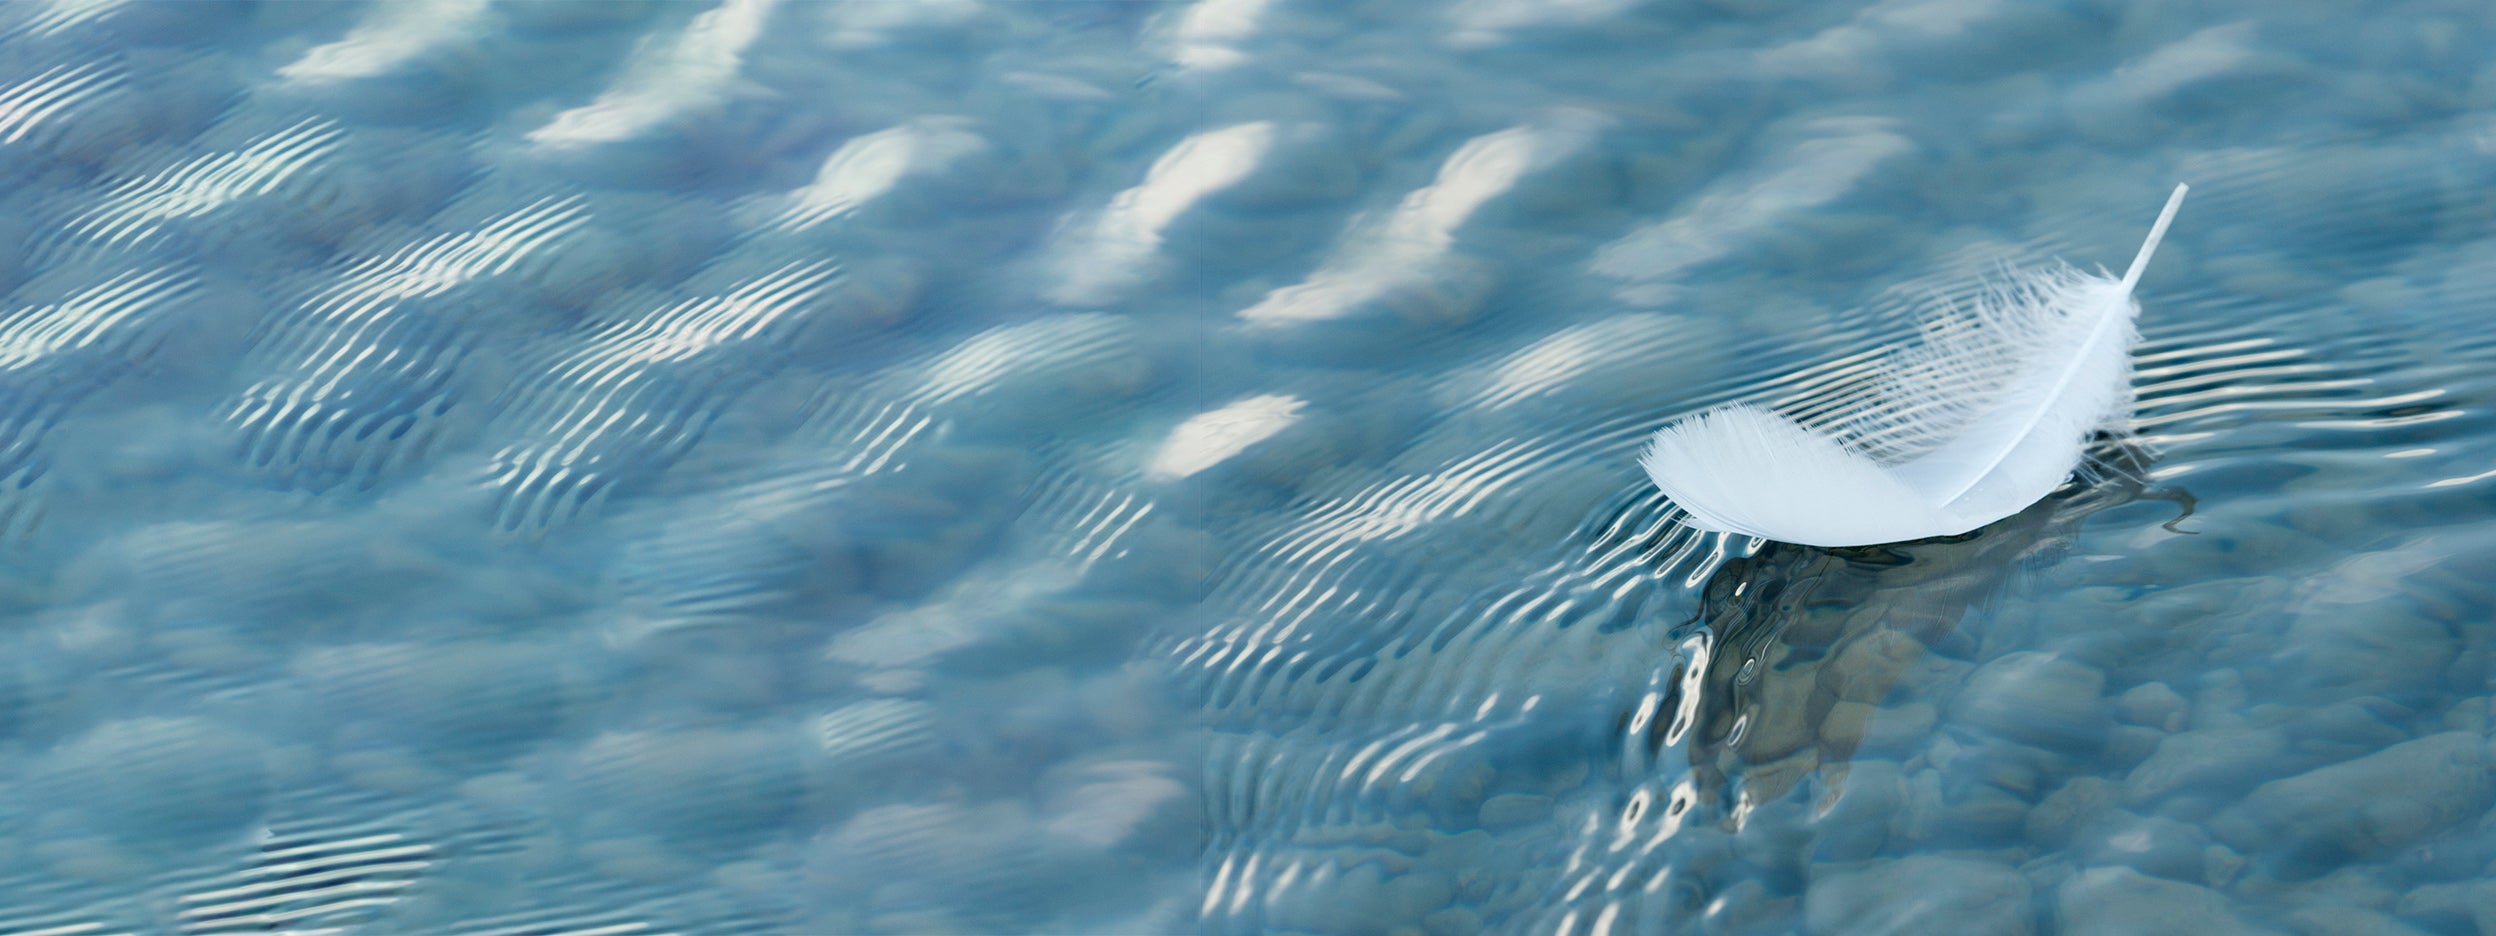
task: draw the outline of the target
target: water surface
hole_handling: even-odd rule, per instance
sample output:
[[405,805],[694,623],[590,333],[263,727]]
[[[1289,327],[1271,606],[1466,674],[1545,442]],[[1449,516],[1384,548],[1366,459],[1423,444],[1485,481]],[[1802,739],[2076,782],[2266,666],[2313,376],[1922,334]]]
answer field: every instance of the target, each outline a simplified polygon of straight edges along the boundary
[[[2483,4],[2017,3],[1988,0],[1463,2],[209,3],[55,1],[0,9],[0,537],[0,932],[679,933],[1050,932],[2480,932],[2496,926],[2490,732],[2496,567],[2496,19]],[[2143,283],[2134,440],[2101,452],[2136,466],[1960,538],[1834,551],[1682,531],[1634,463],[1644,437],[1673,416],[1736,398],[1807,411],[1842,397],[1929,304],[1967,297],[2003,264],[2121,265],[2176,181],[2195,189]]]

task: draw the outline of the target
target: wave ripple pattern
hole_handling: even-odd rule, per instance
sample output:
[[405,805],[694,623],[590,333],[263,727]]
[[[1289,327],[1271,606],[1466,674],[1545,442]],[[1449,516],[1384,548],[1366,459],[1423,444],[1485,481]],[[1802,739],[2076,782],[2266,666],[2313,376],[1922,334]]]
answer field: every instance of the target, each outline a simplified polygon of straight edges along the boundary
[[[0,933],[659,934],[914,933],[2478,933],[2496,921],[2496,20],[2486,3],[2398,0],[2356,12],[2249,2],[1294,0],[558,3],[464,0],[315,4],[32,0],[0,8],[0,538]],[[1881,356],[1931,304],[1969,301],[2002,263],[2118,263],[2173,182],[2195,191],[2145,282],[2132,433],[2096,449],[2107,470],[1983,531],[1887,548],[1808,550],[1692,532],[1635,466],[1645,436],[1671,417],[1739,399],[1819,422],[1876,389]]]

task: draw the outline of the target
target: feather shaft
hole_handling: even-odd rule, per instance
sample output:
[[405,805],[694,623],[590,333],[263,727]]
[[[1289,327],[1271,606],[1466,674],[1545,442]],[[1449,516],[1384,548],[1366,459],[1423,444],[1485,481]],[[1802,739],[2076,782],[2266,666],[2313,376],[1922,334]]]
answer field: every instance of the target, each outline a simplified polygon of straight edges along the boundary
[[2122,284],[2127,294],[2135,286],[2147,263],[2163,239],[2185,196],[2189,190],[2189,184],[2179,183],[2172,192],[2151,230],[2122,279]]

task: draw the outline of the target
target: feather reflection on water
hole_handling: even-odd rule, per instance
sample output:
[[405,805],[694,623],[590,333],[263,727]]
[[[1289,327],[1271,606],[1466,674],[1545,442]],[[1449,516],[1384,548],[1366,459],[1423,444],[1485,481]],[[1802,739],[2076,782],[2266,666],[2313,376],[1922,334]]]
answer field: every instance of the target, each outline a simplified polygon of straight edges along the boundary
[[[1619,795],[1610,815],[1586,815],[1539,925],[1567,931],[1608,915],[1634,932],[1682,927],[1727,908],[1712,897],[1743,880],[1782,882],[1784,892],[1798,890],[1818,838],[1858,833],[1824,820],[1843,793],[1850,764],[1858,755],[1907,756],[1884,726],[1910,721],[1908,736],[1929,731],[1923,703],[1884,708],[1894,688],[1975,654],[1977,638],[1960,625],[1994,599],[2017,570],[2068,546],[2088,516],[2145,499],[2175,498],[2127,475],[2103,483],[2068,487],[2014,517],[1968,534],[1886,546],[1828,549],[1769,543],[1754,554],[1727,556],[1706,581],[1696,613],[1661,637],[1671,653],[1617,723]],[[1787,838],[1793,847],[1742,847],[1763,837]],[[1800,785],[1810,792],[1808,807],[1788,797]],[[1809,810],[1756,822],[1761,812]]]

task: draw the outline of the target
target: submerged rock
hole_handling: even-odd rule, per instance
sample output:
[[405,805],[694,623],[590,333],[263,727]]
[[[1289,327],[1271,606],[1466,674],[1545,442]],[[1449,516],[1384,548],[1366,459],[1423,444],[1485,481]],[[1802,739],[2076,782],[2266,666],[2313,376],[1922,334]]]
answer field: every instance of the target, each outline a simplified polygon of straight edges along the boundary
[[2159,817],[2141,817],[2115,809],[2076,845],[2084,862],[2127,867],[2150,875],[2179,881],[2222,884],[2242,865],[2196,826]]
[[2445,669],[2459,651],[2458,640],[2441,621],[2408,614],[2386,613],[2368,606],[2326,606],[2303,613],[2290,626],[2279,659],[2284,670],[2317,687],[2407,699],[2433,692]]
[[1917,856],[1882,862],[1813,882],[1805,897],[1805,931],[1814,934],[1844,933],[1853,936],[1962,932],[1998,934],[2026,934],[2034,931],[2030,912],[2031,886],[2023,875],[2008,867],[1988,862],[1930,856]]
[[2054,915],[2061,933],[2190,933],[2196,936],[2232,936],[2273,932],[2249,924],[2237,916],[2224,895],[2201,886],[2149,877],[2127,868],[2089,868],[2066,881],[2058,891]]
[[2101,670],[2047,653],[2021,652],[2006,655],[1981,666],[1950,708],[1951,717],[2005,739],[2057,751],[2089,750],[2102,743],[2112,722],[2100,697],[2107,679]]
[[2181,792],[2226,793],[2253,783],[2270,774],[2289,748],[2285,736],[2277,729],[2211,729],[2170,736],[2124,780],[2125,801],[2137,806],[2153,803]]
[[2103,821],[2108,815],[2120,812],[2115,805],[2119,790],[2111,781],[2097,777],[2078,777],[2046,796],[2025,818],[2025,834],[2032,843],[2043,846],[2060,847],[2075,830],[2087,828]]
[[104,723],[38,761],[26,788],[51,809],[45,816],[46,825],[92,828],[129,842],[165,847],[193,847],[238,833],[265,808],[272,782],[267,745],[262,739],[203,718],[135,718]]
[[2343,906],[2310,907],[2290,914],[2284,920],[2292,930],[2302,936],[2425,936],[2425,931],[2405,924],[2393,917],[2363,908]]
[[2496,881],[2479,881],[2429,885],[2415,889],[2399,901],[2396,910],[2403,917],[2425,922],[2441,931],[2460,932],[2466,926],[2482,933],[2496,932]]
[[2134,686],[2117,697],[2116,708],[2122,720],[2130,724],[2156,728],[2169,732],[2179,731],[2185,726],[2190,705],[2186,698],[2163,682],[2152,682]]
[[2408,741],[2364,757],[2266,783],[2211,823],[2219,838],[2243,850],[2276,852],[2302,866],[2325,866],[2418,842],[2483,813],[2496,798],[2496,772],[2491,772],[2488,739],[2467,732],[2449,732]]
[[[1914,791],[1897,763],[1885,760],[1859,760],[1848,765],[1840,781],[1829,783],[1837,790],[1834,802],[1829,802],[1811,824],[1814,840],[1814,856],[1821,861],[1852,861],[1874,857],[1889,840],[1890,825],[1902,812]],[[1832,771],[1823,771],[1824,778]]]

